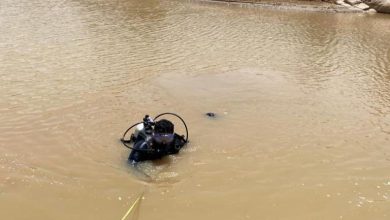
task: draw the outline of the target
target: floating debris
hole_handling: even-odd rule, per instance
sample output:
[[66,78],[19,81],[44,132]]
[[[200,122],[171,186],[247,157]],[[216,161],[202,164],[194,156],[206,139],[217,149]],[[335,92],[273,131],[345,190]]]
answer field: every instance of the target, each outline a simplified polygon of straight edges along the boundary
[[205,115],[211,118],[215,118],[216,117],[216,113],[210,112],[206,113]]
[[143,194],[145,193],[141,193],[139,196],[128,210],[124,216],[123,216],[121,220],[125,220],[130,213],[131,213],[135,206],[139,203],[140,199],[143,199]]

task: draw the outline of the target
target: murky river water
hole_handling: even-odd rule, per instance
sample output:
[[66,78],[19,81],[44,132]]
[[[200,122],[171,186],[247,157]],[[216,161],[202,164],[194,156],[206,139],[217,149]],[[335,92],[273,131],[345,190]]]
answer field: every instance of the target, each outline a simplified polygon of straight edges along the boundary
[[[120,219],[141,191],[146,191],[135,219],[390,219],[390,17],[385,15],[331,14],[243,9],[173,0],[42,0],[2,0],[0,7],[0,219]],[[118,141],[125,129],[148,113],[152,115],[168,111],[177,112],[188,122],[191,143],[179,155],[154,163],[145,163],[140,166],[152,179],[146,180],[133,171],[126,163],[129,151]],[[202,115],[210,110],[219,116],[211,120]]]

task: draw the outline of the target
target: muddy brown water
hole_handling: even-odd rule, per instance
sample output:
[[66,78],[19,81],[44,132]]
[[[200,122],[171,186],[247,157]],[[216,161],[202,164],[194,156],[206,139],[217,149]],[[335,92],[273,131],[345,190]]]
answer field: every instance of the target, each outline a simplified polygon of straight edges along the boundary
[[[390,17],[385,15],[335,14],[244,9],[174,0],[120,0],[114,1],[96,0],[24,0],[18,1],[2,0],[0,7],[0,219],[120,219],[139,194],[144,191],[144,199],[132,219],[390,219]],[[129,167],[126,162],[129,152],[118,140],[126,128],[147,114],[155,115],[165,111],[177,112],[187,121],[190,131],[190,144],[178,155],[160,161],[143,163],[139,166],[149,179]],[[218,117],[211,120],[204,116],[205,112],[216,112]],[[177,121],[178,132],[184,131]]]

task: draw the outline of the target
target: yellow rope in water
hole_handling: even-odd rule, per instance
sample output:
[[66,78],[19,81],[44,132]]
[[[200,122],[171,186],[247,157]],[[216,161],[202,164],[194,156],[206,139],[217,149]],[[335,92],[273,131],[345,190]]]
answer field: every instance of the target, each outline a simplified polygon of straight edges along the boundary
[[121,220],[125,220],[130,213],[131,213],[133,209],[138,203],[142,197],[143,195],[143,193],[141,193],[141,194],[132,205],[126,213]]

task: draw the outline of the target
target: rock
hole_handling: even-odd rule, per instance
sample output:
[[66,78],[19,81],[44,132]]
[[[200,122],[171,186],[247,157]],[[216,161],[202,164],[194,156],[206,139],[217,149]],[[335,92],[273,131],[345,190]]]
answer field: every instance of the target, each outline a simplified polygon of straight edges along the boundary
[[337,0],[336,3],[336,4],[350,8],[352,8],[350,7],[352,6],[347,3],[343,1],[345,0]]
[[368,10],[370,8],[367,4],[363,3],[360,3],[356,5],[353,5],[357,8],[364,10]]
[[377,12],[386,13],[390,13],[390,0],[364,0],[364,2],[370,6],[370,7],[375,9]]
[[345,0],[337,0],[336,3],[336,4],[340,5],[344,5],[347,4],[343,1]]
[[371,8],[368,10],[367,9],[367,13],[377,13],[377,11],[375,9]]
[[351,5],[355,5],[363,2],[360,0],[346,0],[347,3]]

